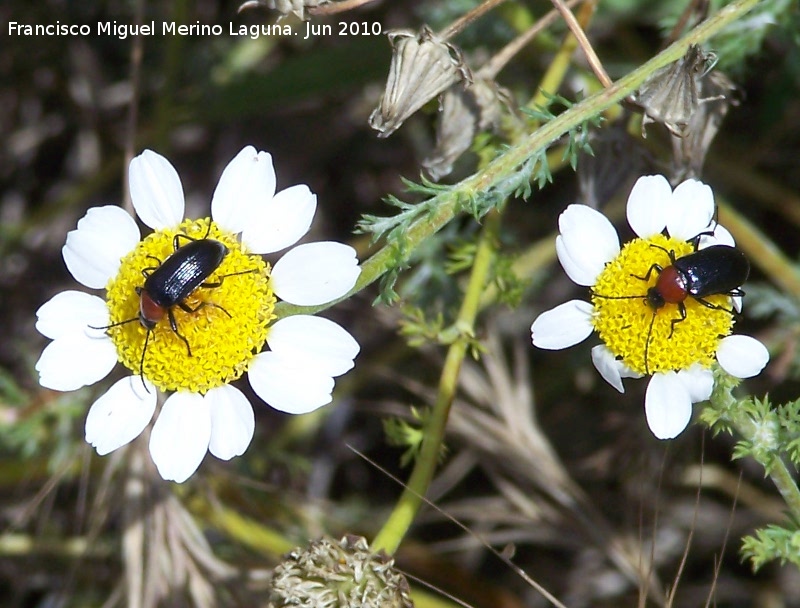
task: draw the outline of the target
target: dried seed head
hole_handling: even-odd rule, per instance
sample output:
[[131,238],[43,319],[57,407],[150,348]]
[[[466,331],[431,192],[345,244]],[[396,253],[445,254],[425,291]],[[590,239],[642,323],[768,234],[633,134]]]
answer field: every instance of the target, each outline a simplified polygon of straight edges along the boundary
[[656,71],[642,86],[635,98],[635,102],[643,109],[645,114],[642,123],[642,136],[646,136],[644,127],[651,122],[662,122],[671,133],[682,138],[693,115],[701,103],[709,100],[700,97],[698,93],[698,83],[712,68],[717,57],[712,53],[707,53],[696,45],[691,45],[682,59]]
[[324,538],[310,543],[307,547],[293,549],[273,571],[269,608],[301,607],[308,608],[362,608],[366,606],[377,608],[414,608],[406,578],[394,569],[394,560],[383,553],[376,554],[371,552],[365,538],[349,535],[338,541],[331,538]]
[[237,12],[260,6],[264,6],[270,9],[278,11],[284,17],[293,14],[302,20],[306,20],[305,13],[305,9],[312,8],[328,3],[331,0],[249,0],[241,4]]
[[691,178],[696,178],[700,176],[707,151],[718,131],[730,105],[738,105],[738,101],[735,97],[736,85],[722,72],[714,71],[698,82],[698,92],[702,101],[691,117],[683,137],[672,137],[673,153],[673,162],[672,183],[677,184]]
[[370,126],[379,132],[379,137],[387,137],[397,129],[405,120],[429,101],[457,82],[471,83],[471,72],[464,62],[460,51],[452,45],[439,39],[427,26],[423,26],[418,34],[409,30],[395,30],[388,33],[389,40],[393,47],[393,54],[386,86],[383,97],[369,119]]
[[503,113],[503,109],[510,106],[510,96],[506,90],[499,87],[495,82],[485,79],[476,79],[472,85],[465,89],[459,85],[452,86],[442,96],[441,110],[437,127],[436,147],[431,156],[421,162],[434,181],[451,173],[453,163],[470,147],[476,133],[489,129],[498,129]]

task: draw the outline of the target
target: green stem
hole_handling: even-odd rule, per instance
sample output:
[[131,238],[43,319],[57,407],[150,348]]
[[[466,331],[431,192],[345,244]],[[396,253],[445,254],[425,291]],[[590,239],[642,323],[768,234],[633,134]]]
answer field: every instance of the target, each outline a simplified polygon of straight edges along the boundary
[[691,44],[700,44],[765,0],[738,0],[723,8],[649,61],[608,87],[596,93],[559,115],[498,157],[483,169],[431,200],[436,211],[413,223],[401,242],[388,243],[362,264],[361,275],[352,290],[341,298],[321,306],[301,307],[279,302],[275,311],[279,318],[297,314],[314,314],[350,297],[370,285],[388,271],[403,264],[422,242],[437,232],[463,209],[463,201],[469,201],[478,193],[492,191],[539,151],[568,132],[625,98],[638,89],[646,79],[657,70],[681,58]]
[[[776,450],[771,454],[769,462],[762,462],[754,452],[753,457],[763,466],[787,505],[794,521],[800,521],[800,490],[795,482],[793,474],[789,469],[779,452]],[[760,427],[749,417],[740,416],[733,419],[733,426],[742,438],[754,442],[758,440],[757,434]]]
[[773,441],[769,438],[773,432],[764,432],[764,427],[778,426],[777,415],[771,410],[764,419],[756,420],[742,408],[732,393],[733,385],[718,390],[712,395],[711,404],[721,415],[735,430],[741,438],[750,443],[768,449],[756,449],[748,453],[762,465],[781,495],[795,521],[800,521],[800,492],[793,474],[787,466],[781,454],[779,445],[772,446]]
[[477,249],[465,296],[455,324],[461,334],[449,348],[440,380],[436,402],[430,416],[426,421],[421,448],[409,481],[394,509],[373,542],[372,547],[374,551],[385,550],[389,555],[394,553],[414,520],[433,477],[440,455],[450,408],[455,397],[460,369],[472,338],[474,323],[479,310],[481,297],[484,291],[494,255],[494,249],[500,222],[500,212],[492,212],[487,217]]

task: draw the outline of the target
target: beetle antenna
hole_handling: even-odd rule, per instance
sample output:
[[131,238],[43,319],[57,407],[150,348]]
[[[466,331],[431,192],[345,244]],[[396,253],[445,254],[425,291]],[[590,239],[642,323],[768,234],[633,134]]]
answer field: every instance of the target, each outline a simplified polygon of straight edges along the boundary
[[629,299],[644,299],[648,298],[646,294],[642,295],[618,296],[608,296],[596,293],[592,290],[591,295],[599,298],[606,299],[620,300]]
[[148,329],[146,333],[145,344],[144,342],[143,350],[140,362],[140,378],[144,388],[149,395],[150,392],[147,386],[145,382],[144,383],[143,368],[147,347],[149,341],[149,337],[152,330]]
[[646,375],[650,375],[648,362],[649,348],[652,336],[652,330],[654,323],[655,318],[657,313],[654,310],[649,327],[648,332],[647,338],[645,346],[644,358]]
[[94,329],[101,330],[101,329],[105,330],[109,329],[130,323],[139,320],[139,316],[133,318],[118,322],[105,326],[97,327],[88,325],[89,328]]

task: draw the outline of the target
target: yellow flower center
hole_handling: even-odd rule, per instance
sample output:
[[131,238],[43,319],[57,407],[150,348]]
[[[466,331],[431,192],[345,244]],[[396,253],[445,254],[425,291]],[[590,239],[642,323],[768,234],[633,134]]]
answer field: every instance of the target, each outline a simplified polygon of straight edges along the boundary
[[[234,234],[224,232],[208,218],[199,220],[185,220],[177,228],[157,231],[144,238],[121,262],[118,274],[107,284],[107,303],[112,324],[133,320],[109,329],[109,334],[117,349],[119,360],[133,372],[142,374],[162,391],[183,390],[202,393],[235,380],[245,372],[251,360],[264,346],[276,299],[269,282],[270,266],[259,256],[248,254]],[[222,243],[228,249],[219,266],[183,300],[163,309],[163,316],[150,331],[140,321],[140,300],[154,295],[159,286],[149,285],[149,291],[143,291],[146,279],[170,256],[176,253],[175,235],[184,235],[190,239],[179,237],[178,246],[206,238]],[[178,333],[172,327],[172,318]]]
[[593,326],[612,353],[634,371],[642,374],[685,369],[697,362],[708,368],[713,362],[720,339],[730,334],[733,324],[731,297],[723,294],[702,297],[705,302],[725,309],[708,308],[689,295],[683,303],[687,317],[681,322],[680,304],[668,303],[656,310],[645,300],[649,289],[655,286],[660,273],[654,269],[647,280],[643,279],[654,264],[666,269],[670,264],[669,250],[677,259],[694,251],[692,244],[660,235],[647,239],[635,239],[625,245],[618,256],[605,266],[593,288],[592,302],[594,306]]

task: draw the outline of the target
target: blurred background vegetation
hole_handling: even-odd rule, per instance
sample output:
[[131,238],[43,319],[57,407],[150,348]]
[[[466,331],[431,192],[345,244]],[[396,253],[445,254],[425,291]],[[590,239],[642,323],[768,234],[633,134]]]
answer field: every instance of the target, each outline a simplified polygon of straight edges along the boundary
[[[374,537],[402,488],[348,445],[404,480],[409,472],[399,464],[405,447],[388,445],[384,420],[414,420],[410,409],[432,405],[445,347],[422,339],[410,346],[399,330],[421,320],[453,319],[477,223],[461,216],[418,249],[398,284],[399,303],[375,306],[376,286],[325,312],[354,334],[363,348],[353,371],[337,382],[334,403],[315,414],[293,418],[256,406],[256,436],[245,456],[223,464],[209,455],[197,474],[182,487],[161,481],[146,456],[146,437],[102,459],[82,440],[85,415],[100,387],[62,394],[40,388],[33,367],[47,341],[34,330],[35,310],[58,291],[78,288],[60,258],[66,234],[91,206],[123,203],[125,151],[151,148],[171,159],[183,180],[190,216],[204,216],[221,169],[246,144],[273,153],[279,186],[308,183],[320,202],[311,237],[351,242],[366,260],[371,244],[353,229],[362,214],[391,215],[387,194],[410,200],[402,179],[420,180],[420,163],[433,149],[436,103],[431,103],[388,139],[379,139],[366,123],[386,81],[391,51],[385,35],[339,36],[339,22],[378,23],[381,28],[442,28],[476,5],[475,0],[377,1],[353,11],[310,19],[334,25],[332,36],[230,37],[227,24],[275,24],[278,14],[262,6],[237,13],[239,3],[216,0],[157,2],[5,1],[0,11],[0,242],[0,606],[265,606],[269,571],[287,549],[324,534]],[[517,564],[571,607],[665,605],[665,589],[677,585],[673,606],[763,606],[800,606],[800,575],[795,567],[769,564],[755,574],[739,553],[741,536],[783,517],[782,504],[760,466],[747,459],[731,462],[733,440],[693,426],[672,443],[657,442],[648,431],[642,411],[644,384],[632,382],[623,396],[606,385],[591,367],[588,344],[559,352],[536,351],[530,346],[529,326],[537,314],[571,297],[585,297],[554,263],[553,238],[559,212],[579,197],[579,181],[570,167],[553,169],[553,182],[526,200],[511,200],[502,220],[500,260],[509,266],[508,302],[485,308],[476,331],[485,354],[465,363],[431,500],[499,549],[513,544]],[[800,61],[796,3],[762,2],[761,14],[714,50],[738,90],[701,175],[721,199],[793,261],[800,250]],[[545,606],[545,600],[481,543],[431,508],[425,508],[396,556],[398,567],[476,607]],[[798,293],[773,288],[797,268],[764,269],[749,251],[754,267],[746,313],[736,327],[768,344],[774,361],[762,376],[746,384],[749,393],[785,400],[797,398]],[[657,54],[685,2],[601,0],[587,34],[613,80]],[[583,167],[617,220],[634,177],[669,166],[667,133],[656,124],[647,134],[599,144]],[[131,80],[132,40],[108,36],[21,36],[8,34],[7,22],[64,24],[133,23],[138,10],[144,21],[222,24],[222,36],[144,37],[138,85]],[[553,7],[547,1],[508,1],[455,38],[477,66]],[[559,20],[521,52],[497,78],[520,106],[528,102],[567,32]],[[558,93],[571,100],[595,89],[579,51]],[[479,156],[467,153],[444,182],[453,182],[474,172]],[[437,591],[418,592],[417,605],[449,605]],[[280,22],[304,33],[306,25],[291,16]],[[131,129],[128,107],[138,98],[138,118]]]

